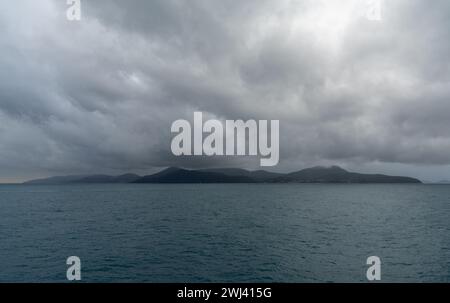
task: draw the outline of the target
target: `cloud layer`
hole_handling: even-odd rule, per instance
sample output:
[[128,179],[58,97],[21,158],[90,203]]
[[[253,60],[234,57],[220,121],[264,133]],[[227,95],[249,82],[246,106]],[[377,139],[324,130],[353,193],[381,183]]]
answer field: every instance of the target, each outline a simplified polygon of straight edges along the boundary
[[176,159],[170,155],[170,123],[181,118],[192,120],[194,110],[219,119],[280,119],[281,171],[316,164],[337,163],[351,168],[403,172],[430,178],[449,178],[450,146],[450,1],[396,0],[383,2],[382,21],[377,22],[366,19],[366,0],[280,0],[212,1],[202,0],[180,1],[174,0],[130,1],[110,0],[82,1],[82,21],[67,22],[65,1],[20,1],[0,3],[0,181],[60,173],[144,171],[168,165],[199,166],[237,166],[256,167],[259,159],[203,159]]

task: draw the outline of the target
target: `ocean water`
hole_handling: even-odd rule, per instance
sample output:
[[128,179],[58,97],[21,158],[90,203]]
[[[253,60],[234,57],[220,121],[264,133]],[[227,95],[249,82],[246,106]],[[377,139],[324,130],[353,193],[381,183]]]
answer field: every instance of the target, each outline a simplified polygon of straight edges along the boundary
[[305,185],[272,184],[206,185],[105,185],[28,186],[0,185],[0,282],[62,282],[66,281],[66,257],[79,256],[82,263],[82,281],[87,282],[366,282],[367,257],[378,256],[382,261],[382,282],[450,282],[450,185]]

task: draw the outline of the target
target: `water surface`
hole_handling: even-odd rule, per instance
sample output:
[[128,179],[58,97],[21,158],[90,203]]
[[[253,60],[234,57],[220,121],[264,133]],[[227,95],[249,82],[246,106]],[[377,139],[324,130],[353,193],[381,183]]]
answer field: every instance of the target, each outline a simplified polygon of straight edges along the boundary
[[450,282],[450,185],[321,185],[246,184],[232,185],[162,185],[99,185],[30,186],[20,185],[0,185],[0,282],[64,282],[66,278],[66,258],[75,255],[82,259],[82,281],[91,282],[359,282],[365,281],[366,258],[375,255],[382,259],[382,279],[386,282]]

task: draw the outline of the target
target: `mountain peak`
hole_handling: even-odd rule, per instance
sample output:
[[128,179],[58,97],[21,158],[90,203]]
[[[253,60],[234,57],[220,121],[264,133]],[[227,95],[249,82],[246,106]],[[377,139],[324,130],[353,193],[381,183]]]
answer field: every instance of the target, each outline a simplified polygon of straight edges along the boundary
[[343,172],[348,172],[348,171],[344,169],[339,166],[335,165],[331,166],[317,166],[307,169],[308,170],[325,171]]
[[159,172],[172,172],[182,170],[181,168],[175,167],[169,167],[165,169]]

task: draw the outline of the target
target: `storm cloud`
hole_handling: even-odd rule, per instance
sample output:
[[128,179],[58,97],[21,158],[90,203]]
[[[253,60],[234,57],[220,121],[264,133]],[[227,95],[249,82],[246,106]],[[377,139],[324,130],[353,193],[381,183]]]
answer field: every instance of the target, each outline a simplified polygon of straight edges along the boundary
[[280,120],[280,171],[299,169],[307,165],[338,164],[356,170],[388,172],[434,179],[450,179],[450,1],[396,0],[382,2],[382,21],[368,20],[366,0],[220,0],[148,0],[82,0],[82,20],[71,22],[66,19],[66,1],[46,0],[1,1],[0,10],[0,181],[21,180],[38,176],[75,173],[95,173],[147,172],[166,166],[178,165],[186,167],[241,166],[256,169],[258,158],[174,158],[170,151],[170,125],[177,119],[192,120],[194,110],[216,119],[257,119]]

